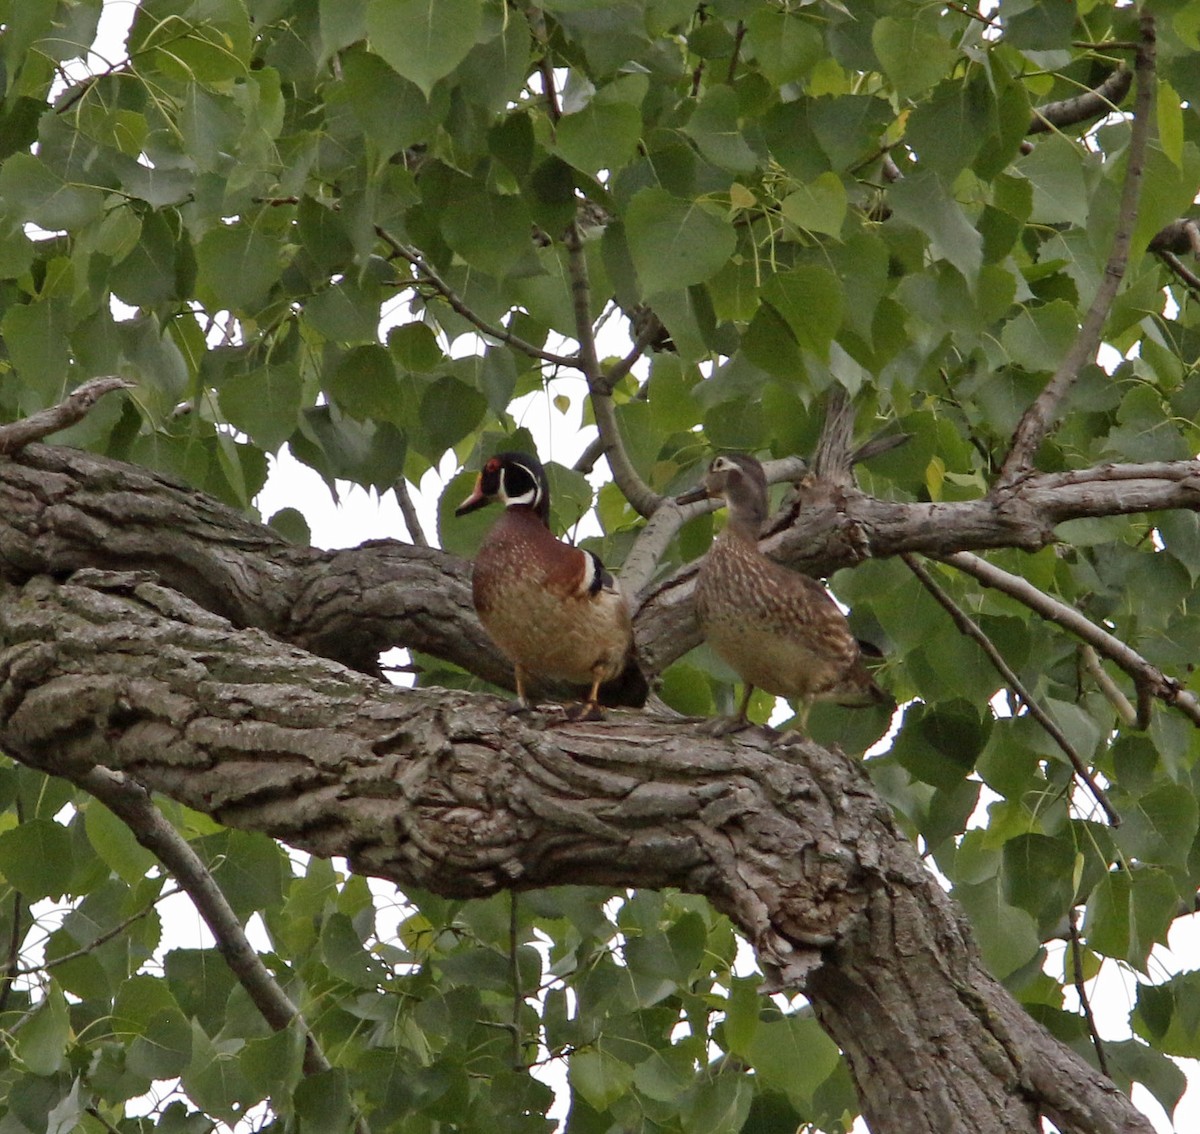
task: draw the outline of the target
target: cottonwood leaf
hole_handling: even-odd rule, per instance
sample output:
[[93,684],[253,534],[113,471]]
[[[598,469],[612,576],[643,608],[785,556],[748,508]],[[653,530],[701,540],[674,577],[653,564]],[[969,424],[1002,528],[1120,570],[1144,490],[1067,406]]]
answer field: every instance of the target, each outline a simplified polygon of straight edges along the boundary
[[680,199],[656,187],[640,190],[633,198],[626,213],[625,227],[634,264],[645,295],[700,283],[714,275],[731,256],[736,245],[734,230],[727,220],[699,202]]
[[367,7],[366,24],[371,47],[397,72],[417,85],[428,96],[436,82],[450,73],[466,56],[474,44],[481,24],[481,0],[371,0]]

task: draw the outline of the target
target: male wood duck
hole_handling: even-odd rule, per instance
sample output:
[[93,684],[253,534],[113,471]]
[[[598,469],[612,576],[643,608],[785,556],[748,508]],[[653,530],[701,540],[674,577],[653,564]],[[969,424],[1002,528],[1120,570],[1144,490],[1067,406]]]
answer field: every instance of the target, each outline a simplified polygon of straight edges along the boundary
[[738,673],[746,687],[736,716],[717,727],[720,733],[747,727],[747,709],[754,687],[798,702],[798,728],[804,731],[811,703],[821,699],[852,708],[892,701],[875,683],[864,665],[861,648],[841,611],[819,582],[770,560],[758,548],[758,538],[768,510],[767,482],[760,462],[750,455],[734,454],[717,456],[710,464],[703,486],[677,498],[680,504],[710,497],[724,499],[730,519],[700,567],[695,590],[696,609],[704,634],[718,655]]
[[634,660],[632,627],[628,604],[618,585],[594,553],[561,542],[550,532],[550,487],[541,461],[527,453],[503,452],[487,460],[471,494],[457,507],[455,515],[463,515],[498,500],[505,509],[486,537],[474,562],[472,584],[474,606],[487,632],[513,664],[517,698],[513,711],[530,708],[527,690],[531,676],[588,686],[587,700],[567,713],[570,720],[600,719],[600,685],[623,675],[623,685],[641,685],[633,694],[634,704],[645,701],[646,683]]

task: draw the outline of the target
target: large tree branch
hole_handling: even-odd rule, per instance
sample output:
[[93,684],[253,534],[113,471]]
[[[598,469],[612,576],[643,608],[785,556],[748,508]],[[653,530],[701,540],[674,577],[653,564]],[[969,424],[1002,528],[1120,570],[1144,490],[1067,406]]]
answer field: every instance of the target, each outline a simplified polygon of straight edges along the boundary
[[345,855],[355,870],[455,897],[570,883],[679,888],[704,895],[735,921],[780,987],[804,987],[822,1023],[847,1052],[867,1118],[876,1130],[912,1134],[1035,1134],[1045,1113],[1067,1134],[1148,1134],[1150,1125],[1115,1087],[1032,1021],[983,967],[964,923],[891,818],[860,763],[807,742],[774,749],[761,733],[718,739],[689,724],[630,713],[604,723],[560,723],[558,718],[515,719],[496,698],[444,690],[398,690],[255,632],[239,630],[155,583],[129,578],[58,583],[41,576],[21,587],[0,583],[0,748],[34,767],[80,780],[100,764],[234,826],[260,831],[318,855]]
[[[177,482],[142,468],[70,449],[33,445],[0,462],[0,577],[19,583],[40,572],[62,577],[82,567],[153,572],[163,582],[239,626],[252,626],[363,671],[375,674],[379,654],[398,644],[452,661],[495,684],[511,683],[511,667],[492,645],[472,610],[468,563],[442,551],[384,539],[337,552],[298,548],[262,525]],[[1002,497],[947,503],[884,502],[851,489],[799,510],[789,525],[763,542],[764,549],[785,564],[821,577],[863,560],[911,552],[940,558],[958,551],[1010,547],[1036,550],[1053,541],[1055,525],[1069,519],[1200,507],[1200,461],[1108,466],[1028,477]],[[645,589],[634,623],[642,662],[649,673],[659,672],[700,641],[690,599],[696,564],[690,564]],[[779,470],[790,477],[798,466],[780,463]]]

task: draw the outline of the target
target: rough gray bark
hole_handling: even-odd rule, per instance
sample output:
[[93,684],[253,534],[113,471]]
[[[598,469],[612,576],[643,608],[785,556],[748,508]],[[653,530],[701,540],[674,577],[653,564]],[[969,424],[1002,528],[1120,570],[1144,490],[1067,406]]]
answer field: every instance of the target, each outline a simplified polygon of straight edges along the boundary
[[[186,486],[134,466],[73,450],[33,445],[0,462],[0,577],[19,583],[37,572],[61,576],[81,567],[153,570],[162,581],[239,626],[252,626],[364,672],[374,673],[379,653],[396,644],[445,658],[498,685],[511,683],[511,669],[487,639],[471,609],[468,564],[439,550],[382,539],[344,552],[301,549]],[[820,577],[864,559],[910,552],[939,558],[957,551],[1004,547],[1039,549],[1054,539],[1054,526],[1068,519],[1200,507],[1200,461],[1180,461],[1031,475],[995,495],[963,503],[886,502],[842,486],[831,492],[823,480],[804,488],[763,547],[782,562]],[[700,641],[690,599],[697,565],[691,564],[646,588],[635,616],[639,655],[648,673],[658,673]]]
[[144,575],[83,571],[65,583],[40,575],[23,584],[0,582],[0,748],[32,766],[80,780],[100,767],[120,772],[231,825],[258,830],[320,855],[344,854],[356,870],[453,896],[566,883],[677,887],[706,896],[737,923],[777,982],[805,987],[823,1024],[846,1051],[875,1134],[1034,1134],[1047,1114],[1065,1134],[1149,1133],[1151,1127],[1117,1088],[1033,1023],[982,966],[967,929],[892,820],[859,763],[809,743],[773,748],[760,733],[716,740],[691,723],[619,712],[609,722],[568,724],[555,714],[525,722],[505,713],[497,698],[444,690],[401,691],[252,629],[240,630]]

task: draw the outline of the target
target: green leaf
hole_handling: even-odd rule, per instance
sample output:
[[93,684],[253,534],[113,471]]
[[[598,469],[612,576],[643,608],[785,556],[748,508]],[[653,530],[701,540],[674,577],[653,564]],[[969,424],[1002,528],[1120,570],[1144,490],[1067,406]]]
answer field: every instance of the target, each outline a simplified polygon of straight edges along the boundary
[[1037,955],[1041,945],[1037,924],[1030,915],[1005,903],[1000,896],[997,880],[993,878],[973,885],[959,884],[954,887],[953,895],[967,913],[979,943],[985,964],[993,974],[1002,979],[1026,965]]
[[129,827],[98,801],[92,799],[84,810],[85,829],[92,848],[111,870],[131,886],[140,881],[157,861],[156,855],[138,843]]
[[425,140],[435,127],[438,120],[435,110],[416,83],[402,77],[377,55],[362,50],[350,50],[342,56],[343,79],[348,105],[365,136],[385,155],[394,154]]
[[772,84],[778,86],[803,79],[825,55],[825,44],[816,24],[800,13],[756,7],[745,21],[747,44],[761,71]]
[[12,155],[0,167],[0,196],[6,200],[16,218],[36,224],[48,230],[77,230],[98,217],[104,206],[104,196],[97,188],[70,183],[53,171],[38,156],[20,151]]
[[747,173],[757,169],[759,158],[748,144],[740,128],[738,97],[731,87],[717,86],[708,89],[694,110],[684,130],[696,143],[703,156],[718,166],[736,173]]
[[300,433],[291,437],[289,444],[297,458],[315,468],[330,480],[346,479],[384,491],[390,488],[403,471],[406,446],[404,438],[391,424],[356,423],[327,405],[302,410]]
[[648,298],[657,292],[699,284],[714,275],[733,253],[737,241],[732,226],[721,217],[698,203],[677,198],[660,189],[648,188],[635,194],[627,210],[625,226],[634,263],[644,293]]
[[327,379],[327,390],[340,407],[358,420],[383,419],[390,417],[399,397],[399,386],[392,358],[385,347],[374,343],[354,347],[343,356]]
[[847,210],[847,195],[840,177],[831,172],[826,172],[787,196],[781,204],[781,211],[785,219],[805,231],[839,236],[843,227]]
[[833,273],[823,267],[806,266],[772,276],[762,289],[763,298],[773,306],[785,320],[802,348],[823,359],[828,359],[830,344],[841,326],[844,304],[841,283]]
[[482,393],[451,376],[445,376],[434,381],[424,390],[420,403],[421,434],[414,439],[414,448],[436,462],[449,447],[458,443],[477,427],[487,410],[487,400]]
[[265,367],[231,377],[221,384],[218,394],[219,405],[230,424],[243,431],[259,446],[266,451],[275,452],[295,431],[301,404],[303,384],[298,365],[290,362]]
[[303,1115],[306,1123],[311,1123],[314,1130],[327,1131],[343,1131],[352,1129],[354,1114],[345,1069],[335,1068],[325,1072],[305,1075],[297,1087],[294,1096],[294,1103],[297,1113]]
[[428,96],[436,82],[449,74],[466,56],[475,42],[481,21],[481,0],[370,0],[367,9],[366,24],[371,47],[397,72],[414,83]]
[[604,1112],[615,1102],[626,1094],[633,1082],[634,1068],[604,1050],[576,1051],[568,1059],[568,1078],[571,1086],[595,1111]]
[[562,117],[556,131],[555,152],[570,165],[592,176],[605,169],[613,171],[624,167],[633,156],[642,130],[642,119],[637,107],[625,102],[606,102],[594,98],[582,109]]
[[242,1039],[211,1039],[196,1021],[191,1027],[191,1058],[181,1077],[183,1086],[192,1101],[210,1114],[222,1119],[231,1125],[240,1120],[246,1109],[262,1099],[262,1092],[254,1088],[245,1077],[238,1062],[237,1053],[243,1046]]
[[64,826],[50,819],[36,818],[26,820],[18,826],[0,833],[0,871],[10,884],[29,902],[49,897],[62,898],[73,870],[73,855],[71,835]]
[[16,1055],[33,1075],[51,1076],[65,1067],[67,1049],[72,1035],[66,999],[56,982],[51,981],[41,1004],[16,1033]]
[[1151,949],[1155,943],[1165,942],[1167,930],[1174,919],[1179,905],[1178,890],[1167,873],[1156,867],[1144,867],[1130,870],[1114,870],[1104,875],[1088,900],[1084,930],[1089,948],[1099,953],[1127,961],[1140,970],[1144,970]]
[[441,364],[445,357],[432,330],[425,323],[411,322],[391,329],[388,333],[387,342],[389,349],[402,369],[423,373],[431,371]]
[[875,22],[871,34],[872,46],[883,68],[901,99],[913,99],[923,94],[941,80],[956,58],[956,51],[924,18],[910,16],[906,18],[885,16]]
[[1030,833],[1017,836],[1005,842],[1003,849],[1003,896],[1008,903],[1033,915],[1043,927],[1051,927],[1061,919],[1074,902],[1075,893],[1073,880],[1078,852],[1068,839]]
[[205,304],[214,310],[227,309],[237,312],[254,313],[263,305],[280,272],[279,249],[276,243],[246,224],[217,225],[209,231],[195,247],[198,268],[197,289]]
[[781,1020],[760,1022],[754,1033],[745,1056],[765,1086],[783,1092],[798,1110],[804,1112],[810,1109],[815,1092],[834,1071],[842,1058],[836,1044],[825,1034],[810,1013],[789,1015]]
[[896,217],[907,221],[925,234],[935,255],[946,260],[959,270],[969,286],[973,286],[982,263],[982,238],[968,220],[961,206],[946,191],[940,178],[931,173],[910,176],[892,186],[889,195]]
[[1023,50],[1040,52],[1068,47],[1073,32],[1076,18],[1075,6],[1071,4],[1064,5],[1033,3],[1004,18],[1004,43]]
[[1184,785],[1163,784],[1134,800],[1122,801],[1116,804],[1123,822],[1115,832],[1118,845],[1126,856],[1137,862],[1175,867],[1185,871],[1198,827],[1198,808],[1195,796]]
[[1169,1118],[1173,1115],[1188,1085],[1188,1078],[1180,1066],[1160,1052],[1134,1040],[1106,1041],[1104,1047],[1113,1077],[1123,1090],[1129,1090],[1128,1084],[1137,1082],[1146,1088],[1163,1109]]
[[925,782],[944,789],[952,788],[973,769],[975,761],[986,742],[991,722],[981,718],[978,710],[968,701],[957,699],[933,705],[916,705],[908,708],[893,750],[896,759],[915,776]]
[[[70,353],[68,335],[68,309],[60,301],[51,299],[39,302],[11,306],[0,321],[0,335],[22,383],[39,393],[42,405],[57,401],[66,391],[69,385]],[[40,404],[29,408],[41,408]]]
[[322,957],[327,968],[332,975],[357,987],[374,989],[387,977],[387,971],[380,961],[364,948],[348,917],[341,914],[334,914],[325,921],[321,931],[321,945]]
[[1054,371],[1076,337],[1078,326],[1078,315],[1074,306],[1061,299],[1049,304],[1032,308],[1023,306],[1016,315],[1005,324],[1000,340],[1015,364],[1031,371]]
[[128,1047],[127,1060],[130,1070],[149,1079],[175,1077],[186,1067],[190,1057],[192,1041],[191,1028],[164,981],[140,974],[129,979],[119,989],[113,1006],[114,1024],[125,1037],[133,1037]]
[[524,201],[516,195],[502,195],[488,191],[472,181],[464,187],[445,208],[441,221],[441,230],[447,244],[472,266],[496,277],[506,276],[522,259],[532,256],[531,233],[532,218]]
[[1057,135],[1050,135],[1036,146],[1030,154],[1019,159],[1015,164],[1016,169],[1029,181],[1033,189],[1031,220],[1049,224],[1062,223],[1084,226],[1089,222],[1090,194],[1084,166],[1085,158],[1076,145]]

